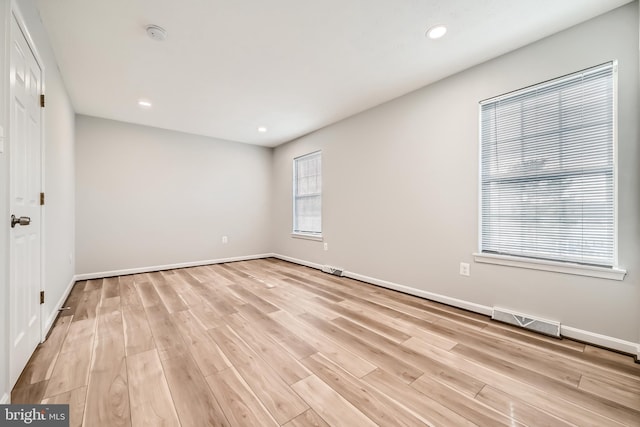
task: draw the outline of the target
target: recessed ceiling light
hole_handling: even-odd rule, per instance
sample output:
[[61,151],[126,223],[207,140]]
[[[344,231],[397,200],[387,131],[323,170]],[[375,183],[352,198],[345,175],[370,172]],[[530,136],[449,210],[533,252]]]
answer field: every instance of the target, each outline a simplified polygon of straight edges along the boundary
[[437,25],[432,27],[428,30],[426,34],[429,38],[434,39],[438,39],[442,37],[446,34],[447,30],[447,28],[443,25]]
[[263,133],[267,132],[267,128],[263,126],[261,126],[257,128],[258,132]]
[[138,104],[140,107],[149,108],[152,106],[151,102],[146,100],[140,100],[139,99]]

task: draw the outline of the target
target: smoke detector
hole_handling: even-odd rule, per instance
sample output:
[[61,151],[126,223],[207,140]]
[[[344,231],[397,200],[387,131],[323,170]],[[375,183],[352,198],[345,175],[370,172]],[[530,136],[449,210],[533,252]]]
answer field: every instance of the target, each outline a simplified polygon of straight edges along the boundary
[[147,25],[145,29],[148,36],[152,39],[158,41],[163,41],[167,38],[167,34],[166,30],[159,26],[155,25]]

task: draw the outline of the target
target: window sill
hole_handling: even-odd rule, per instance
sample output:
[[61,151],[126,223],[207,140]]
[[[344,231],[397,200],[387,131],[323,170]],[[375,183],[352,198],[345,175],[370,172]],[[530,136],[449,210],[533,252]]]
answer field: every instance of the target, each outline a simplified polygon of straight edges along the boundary
[[320,234],[314,234],[302,233],[292,232],[290,237],[301,239],[316,241],[323,241],[323,236]]
[[626,270],[614,267],[610,268],[584,265],[569,263],[517,257],[513,256],[478,253],[473,253],[476,262],[530,269],[547,271],[584,276],[602,278],[612,280],[622,281],[626,274]]

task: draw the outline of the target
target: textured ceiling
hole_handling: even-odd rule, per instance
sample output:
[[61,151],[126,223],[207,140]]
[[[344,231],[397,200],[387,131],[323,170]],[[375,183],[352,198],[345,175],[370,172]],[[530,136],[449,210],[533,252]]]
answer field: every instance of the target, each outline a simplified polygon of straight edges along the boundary
[[[275,146],[409,92],[454,73],[540,39],[629,2],[625,0],[311,0],[38,0],[37,3],[73,104],[78,113],[254,144]],[[147,24],[156,24],[166,29],[169,35],[163,43],[151,39],[144,33]],[[425,30],[437,23],[447,24],[448,34],[436,42],[425,37]],[[152,101],[153,107],[144,110],[136,104],[140,97]],[[257,131],[259,125],[269,128],[265,134]]]

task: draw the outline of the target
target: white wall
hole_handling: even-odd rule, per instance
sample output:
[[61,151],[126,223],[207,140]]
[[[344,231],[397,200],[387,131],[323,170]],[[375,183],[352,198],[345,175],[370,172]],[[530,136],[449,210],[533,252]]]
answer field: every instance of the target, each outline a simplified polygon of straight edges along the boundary
[[[35,3],[31,0],[22,0],[16,3],[45,69],[44,87],[48,101],[44,116],[44,186],[47,196],[46,205],[43,210],[44,267],[43,284],[47,297],[42,313],[45,330],[55,318],[60,303],[73,279],[75,267],[66,254],[74,254],[74,174],[73,167],[74,145],[74,112],[69,100],[46,34],[39,17]],[[0,6],[0,20],[3,30],[0,36],[0,61],[2,84],[0,90],[0,97],[3,101],[0,106],[0,124],[5,130],[5,153],[0,155],[0,174],[2,178],[0,197],[0,224],[9,224],[9,213],[8,123],[8,44],[10,24],[10,1],[3,0]],[[2,247],[0,259],[1,282],[0,293],[0,328],[2,335],[0,342],[0,400],[9,393],[8,374],[8,306],[8,226],[0,228]]]
[[[351,272],[490,307],[495,305],[559,321],[568,326],[636,343],[640,342],[640,193],[637,186],[640,181],[638,79],[638,3],[634,2],[610,13],[468,70],[277,148],[274,155],[274,223],[273,248],[276,253],[314,263],[340,266]],[[628,277],[622,282],[475,263],[471,254],[478,249],[478,101],[608,61],[619,60],[619,208],[620,264],[628,270]],[[320,149],[323,153],[323,233],[330,250],[324,252],[322,243],[291,238],[291,164],[293,157]],[[471,263],[471,277],[462,277],[457,272],[462,261]]]
[[[269,231],[270,221],[271,149],[80,115],[76,119],[76,223],[77,273],[92,273],[160,266],[266,253],[270,252]],[[228,244],[222,244],[221,236],[228,236]]]
[[72,285],[75,272],[75,170],[74,166],[75,148],[75,113],[56,67],[50,67],[47,71],[46,79],[45,140],[44,189],[45,194],[44,221],[45,225],[44,242],[44,270],[46,298],[44,311],[45,331],[50,327],[67,293]]

